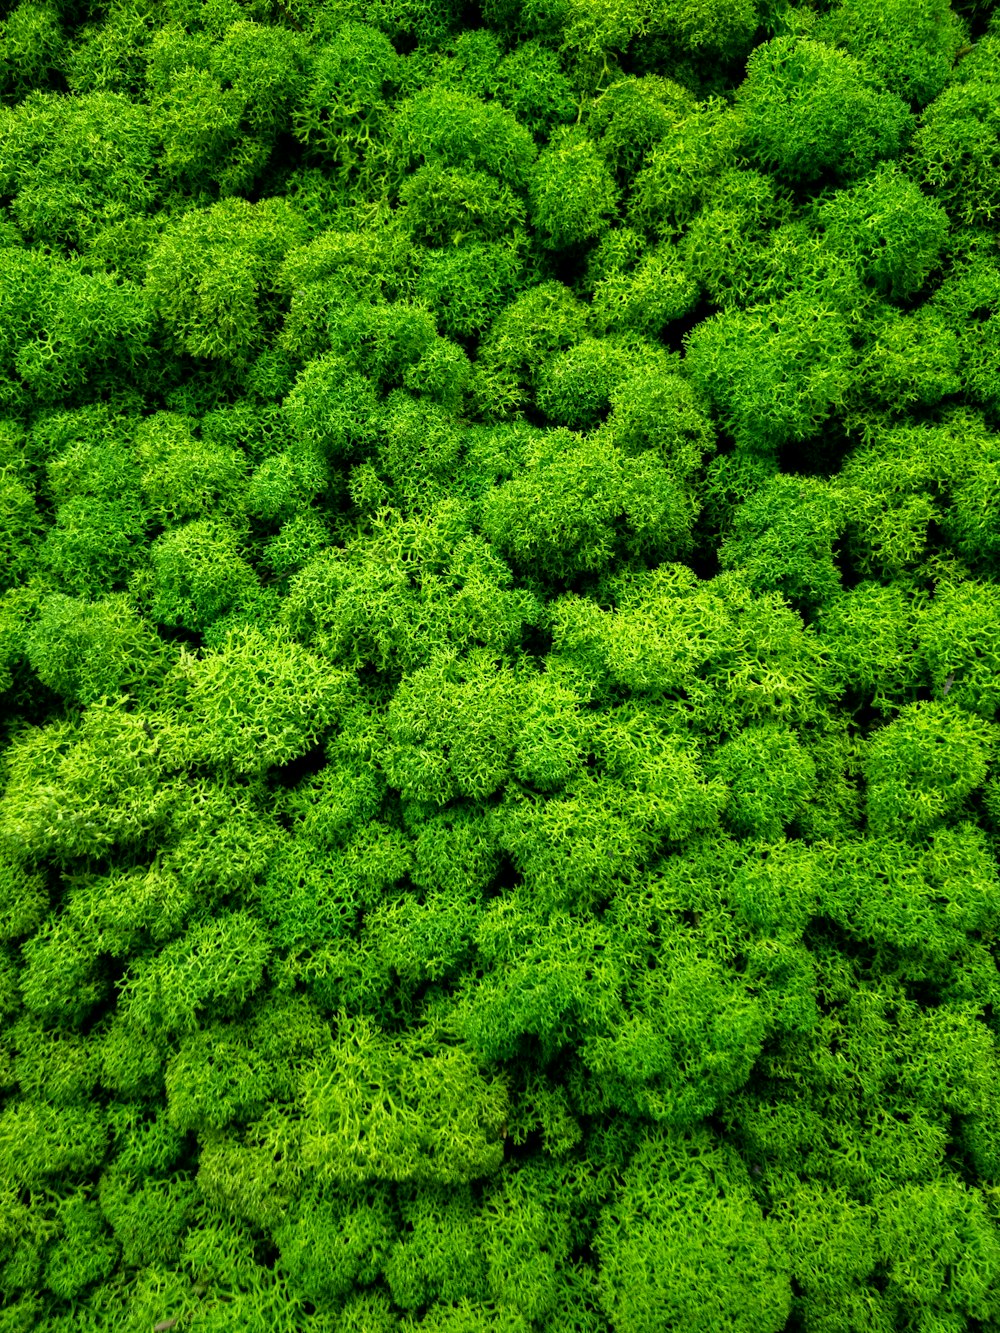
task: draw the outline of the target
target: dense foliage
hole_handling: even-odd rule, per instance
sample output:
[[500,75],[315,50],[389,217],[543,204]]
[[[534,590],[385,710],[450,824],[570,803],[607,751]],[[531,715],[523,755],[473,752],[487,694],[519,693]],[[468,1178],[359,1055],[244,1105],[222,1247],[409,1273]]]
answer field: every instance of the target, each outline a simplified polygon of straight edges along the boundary
[[0,1333],[415,1333],[1000,1333],[1000,20],[987,0],[433,0],[6,0],[0,22]]

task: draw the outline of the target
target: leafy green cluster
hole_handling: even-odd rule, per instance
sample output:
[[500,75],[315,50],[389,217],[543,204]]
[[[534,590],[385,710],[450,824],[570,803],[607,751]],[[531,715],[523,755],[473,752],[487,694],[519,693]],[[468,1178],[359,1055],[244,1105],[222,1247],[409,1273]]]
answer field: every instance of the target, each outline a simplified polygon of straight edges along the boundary
[[665,1333],[1000,1333],[1000,248],[1000,20],[984,0],[370,0],[19,0],[0,23],[0,1333]]

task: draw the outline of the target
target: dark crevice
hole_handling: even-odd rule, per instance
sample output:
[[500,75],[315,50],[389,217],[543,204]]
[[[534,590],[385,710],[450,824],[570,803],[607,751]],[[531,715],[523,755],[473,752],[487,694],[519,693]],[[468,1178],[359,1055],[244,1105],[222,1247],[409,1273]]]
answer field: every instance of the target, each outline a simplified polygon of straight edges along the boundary
[[298,786],[303,780],[320,772],[328,763],[328,757],[324,746],[318,746],[283,765],[270,769],[268,775],[271,786],[289,789]]
[[502,895],[513,891],[523,883],[523,878],[510,857],[505,852],[501,857],[498,867],[487,886],[482,890],[481,901],[485,904]]
[[668,351],[684,356],[687,337],[696,327],[716,313],[715,305],[703,297],[688,314],[672,321],[665,329],[660,340]]

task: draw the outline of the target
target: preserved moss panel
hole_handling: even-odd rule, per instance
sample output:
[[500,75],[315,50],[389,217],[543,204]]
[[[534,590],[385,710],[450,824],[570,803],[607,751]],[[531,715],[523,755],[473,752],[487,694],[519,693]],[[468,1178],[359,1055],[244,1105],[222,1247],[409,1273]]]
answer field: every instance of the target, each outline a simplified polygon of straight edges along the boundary
[[0,23],[0,1333],[976,1333],[1000,1331],[1000,244],[1000,21],[981,0],[482,0],[108,0],[20,0]]

